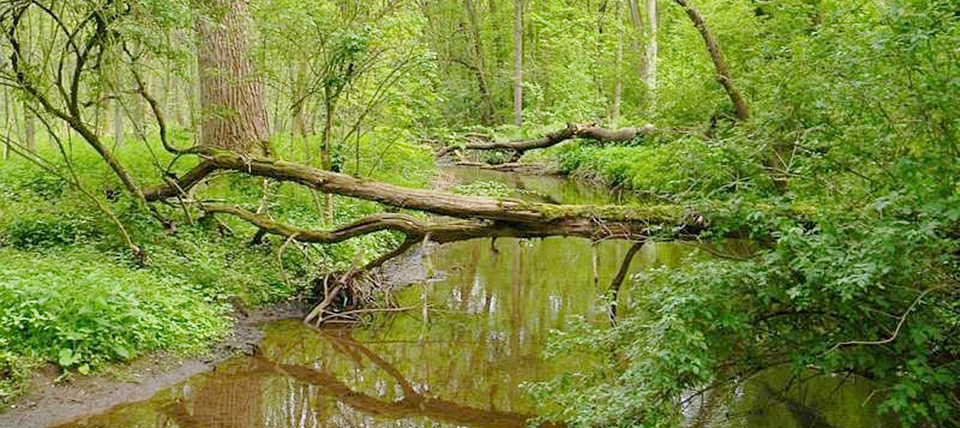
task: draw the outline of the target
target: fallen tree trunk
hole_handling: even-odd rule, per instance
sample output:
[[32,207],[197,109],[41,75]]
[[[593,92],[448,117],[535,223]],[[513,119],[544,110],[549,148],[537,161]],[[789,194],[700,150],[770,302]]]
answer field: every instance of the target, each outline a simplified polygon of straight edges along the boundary
[[594,140],[599,142],[608,143],[624,142],[632,140],[638,136],[648,136],[658,131],[651,124],[643,127],[629,127],[617,129],[610,129],[599,127],[593,124],[582,124],[570,123],[565,128],[536,139],[513,141],[472,141],[460,146],[447,146],[436,153],[438,158],[445,156],[459,149],[476,150],[505,150],[515,152],[512,161],[516,161],[527,151],[549,147],[568,140],[580,138]]
[[619,218],[605,220],[587,215],[568,217],[548,222],[516,222],[476,219],[472,220],[455,220],[432,222],[419,219],[411,215],[386,213],[371,215],[332,231],[306,229],[272,220],[268,216],[255,213],[235,205],[205,204],[203,208],[208,213],[220,213],[233,215],[254,225],[264,232],[308,243],[320,243],[329,244],[341,242],[359,236],[380,231],[390,230],[402,233],[411,241],[427,239],[439,243],[446,243],[481,238],[511,237],[516,238],[539,238],[553,236],[568,236],[588,238],[593,240],[614,239],[640,239],[653,235],[669,238],[692,237],[706,225],[693,222],[683,223],[681,218],[670,219],[659,214],[651,214],[649,219],[628,220],[627,216],[641,214],[635,213],[613,216]]
[[[454,237],[465,233],[470,235],[508,233],[500,236],[540,236],[561,235],[590,237],[596,239],[615,237],[641,237],[654,233],[675,236],[696,234],[705,227],[705,219],[685,207],[676,205],[624,206],[562,205],[531,202],[509,198],[494,198],[458,195],[442,191],[408,188],[319,169],[300,164],[260,157],[240,155],[229,151],[210,149],[204,152],[205,175],[190,173],[190,180],[181,179],[176,182],[176,186],[168,185],[150,189],[151,201],[178,191],[186,191],[215,170],[228,170],[300,184],[322,192],[378,202],[398,208],[415,210],[462,219],[473,220],[468,224],[422,226],[414,224],[412,218],[384,214],[376,218],[377,227],[412,232],[416,230],[441,236]],[[224,206],[213,206],[224,212],[229,212]],[[229,214],[239,215],[238,211]]]
[[[512,237],[529,238],[556,236],[576,236],[593,240],[614,239],[642,240],[652,236],[663,239],[679,239],[695,236],[707,227],[704,217],[691,209],[678,205],[620,206],[581,206],[531,202],[507,198],[503,199],[458,195],[442,191],[407,188],[319,169],[300,164],[267,158],[243,155],[212,148],[202,150],[202,163],[178,180],[168,179],[166,185],[148,189],[144,194],[154,201],[187,194],[192,187],[216,171],[235,171],[250,175],[297,183],[327,193],[374,201],[402,209],[411,209],[449,217],[454,219],[425,220],[403,213],[383,213],[372,215],[334,230],[313,230],[279,222],[264,214],[259,214],[236,205],[225,204],[195,203],[208,214],[228,214],[247,221],[259,229],[258,234],[267,233],[306,243],[335,243],[374,232],[392,230],[406,235],[401,248],[426,240],[443,243],[480,238]],[[347,287],[364,269],[344,274],[340,282]],[[399,254],[397,250],[367,266],[376,266]]]
[[495,171],[506,172],[515,172],[527,175],[560,175],[561,173],[559,169],[553,166],[541,164],[512,162],[500,164],[490,164],[481,162],[463,161],[454,162],[455,166],[471,167]]
[[[453,218],[426,220],[400,213],[383,213],[372,215],[334,230],[313,230],[286,224],[236,205],[197,203],[207,214],[226,214],[238,217],[256,226],[261,234],[267,233],[306,243],[336,243],[355,237],[389,229],[406,235],[403,246],[427,240],[442,243],[481,238],[511,237],[528,238],[555,236],[576,236],[593,240],[616,239],[642,240],[652,236],[661,239],[681,239],[696,236],[708,226],[702,215],[686,207],[677,205],[621,206],[566,205],[534,202],[508,198],[494,198],[458,195],[442,191],[408,188],[360,178],[275,159],[239,154],[221,149],[205,148],[198,153],[203,159],[200,164],[178,180],[169,179],[167,185],[148,189],[145,193],[151,201],[187,194],[190,188],[217,171],[235,171],[249,175],[296,183],[322,192],[368,200],[403,209],[410,209]],[[341,282],[349,283],[359,272],[349,272]],[[376,264],[384,262],[381,257]]]

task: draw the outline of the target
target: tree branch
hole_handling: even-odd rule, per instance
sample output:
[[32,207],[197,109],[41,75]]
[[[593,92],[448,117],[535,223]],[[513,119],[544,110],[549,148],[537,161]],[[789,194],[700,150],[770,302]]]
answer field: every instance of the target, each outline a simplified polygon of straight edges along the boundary
[[[218,169],[239,171],[251,175],[298,183],[323,192],[378,202],[399,208],[410,209],[459,218],[498,222],[495,229],[509,231],[498,236],[533,237],[555,235],[582,236],[594,239],[613,238],[637,239],[654,234],[672,238],[697,234],[706,227],[706,219],[682,205],[623,206],[561,205],[530,202],[507,198],[501,199],[458,195],[441,191],[407,188],[386,183],[359,179],[351,176],[284,161],[252,156],[244,156],[219,149],[205,149],[207,162]],[[464,227],[459,225],[457,233],[462,232]]]
[[717,78],[727,93],[734,106],[736,116],[738,120],[743,121],[749,120],[751,116],[749,106],[745,98],[735,84],[719,44],[712,32],[709,30],[703,17],[695,7],[686,0],[673,0],[679,5],[684,8],[688,16],[700,33],[713,62],[717,73]]
[[580,138],[593,140],[606,143],[624,142],[632,140],[638,136],[649,136],[658,131],[650,124],[643,127],[629,127],[617,129],[609,129],[596,126],[592,124],[581,124],[571,123],[565,128],[536,139],[513,141],[492,141],[469,142],[461,147],[455,146],[447,146],[437,152],[436,157],[442,157],[458,149],[481,150],[511,150],[515,152],[514,160],[519,159],[527,150],[546,148],[568,140]]

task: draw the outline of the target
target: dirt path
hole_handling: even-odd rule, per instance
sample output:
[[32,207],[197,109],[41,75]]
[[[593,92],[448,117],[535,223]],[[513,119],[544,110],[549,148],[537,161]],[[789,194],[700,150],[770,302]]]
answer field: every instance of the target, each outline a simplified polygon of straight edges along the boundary
[[213,369],[216,364],[236,355],[253,353],[264,334],[256,327],[262,322],[293,318],[302,318],[305,314],[305,308],[294,305],[283,305],[277,307],[245,313],[239,310],[231,336],[213,347],[206,355],[192,358],[178,358],[165,353],[156,353],[145,356],[125,365],[119,365],[92,376],[76,377],[64,383],[54,383],[60,372],[54,365],[48,365],[34,372],[29,392],[15,403],[4,413],[0,413],[0,428],[44,428],[65,423],[82,416],[100,413],[118,405],[148,399],[163,389],[185,380],[194,375]]

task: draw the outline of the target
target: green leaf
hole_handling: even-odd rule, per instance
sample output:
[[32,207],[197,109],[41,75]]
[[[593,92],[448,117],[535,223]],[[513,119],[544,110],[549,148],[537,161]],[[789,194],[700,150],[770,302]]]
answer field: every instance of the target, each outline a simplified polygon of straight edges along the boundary
[[74,354],[73,350],[69,348],[64,348],[59,351],[58,356],[58,364],[62,367],[68,367],[72,365],[76,362],[78,356]]

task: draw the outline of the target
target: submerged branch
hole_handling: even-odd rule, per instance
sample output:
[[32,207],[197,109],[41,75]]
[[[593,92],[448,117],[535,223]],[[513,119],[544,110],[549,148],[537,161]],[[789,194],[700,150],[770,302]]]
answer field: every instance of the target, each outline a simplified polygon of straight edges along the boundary
[[612,324],[616,324],[617,308],[619,300],[619,291],[628,273],[632,260],[646,242],[642,240],[634,243],[628,250],[620,266],[616,275],[609,286],[610,302],[608,315]]

